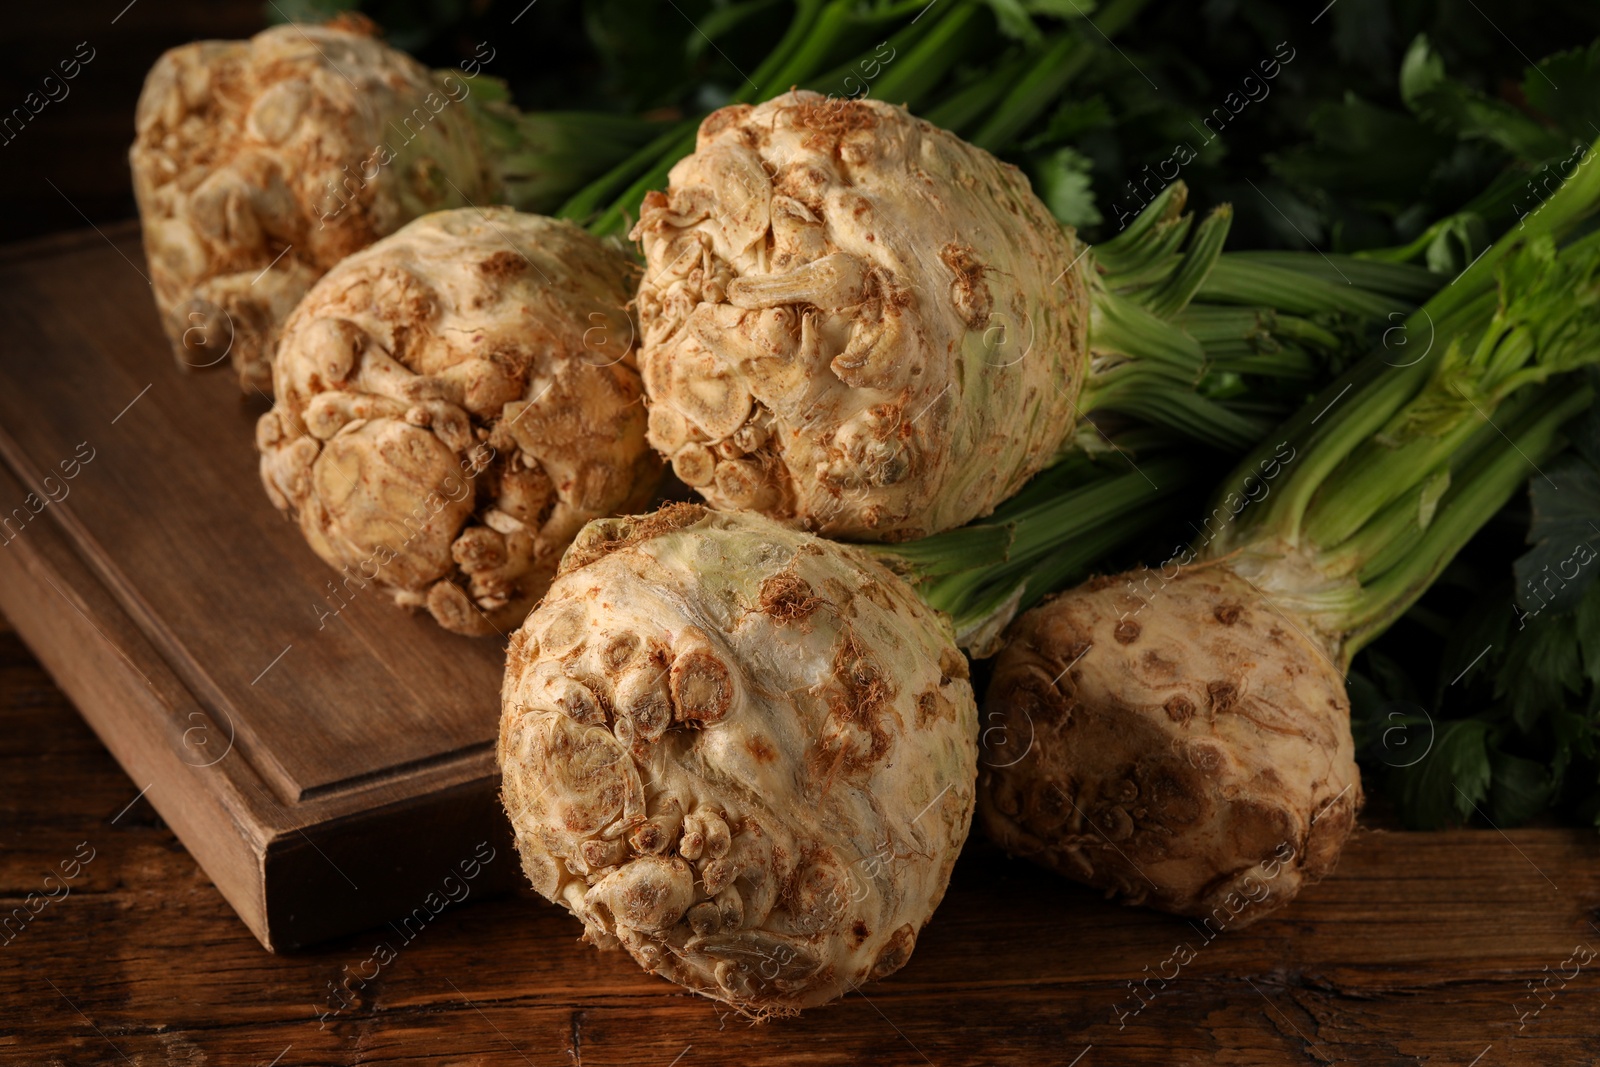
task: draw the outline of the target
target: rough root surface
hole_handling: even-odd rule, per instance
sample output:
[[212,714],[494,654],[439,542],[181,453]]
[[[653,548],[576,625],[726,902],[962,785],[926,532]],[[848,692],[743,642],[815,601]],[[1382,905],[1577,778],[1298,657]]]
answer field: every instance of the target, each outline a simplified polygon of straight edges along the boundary
[[593,522],[575,542],[551,591],[510,642],[498,752],[506,804],[525,871],[539,892],[583,920],[587,939],[604,948],[620,944],[646,969],[757,1017],[821,1004],[902,967],[942,895],[971,821],[976,773],[976,708],[965,665],[943,618],[922,604],[906,584],[863,555],[755,516],[678,504],[670,513]]
[[256,427],[263,482],[275,505],[296,515],[307,540],[322,558],[358,583],[376,582],[405,607],[426,607],[443,627],[472,635],[516,627],[548,585],[572,537],[592,518],[645,506],[659,480],[662,464],[646,443],[642,388],[631,354],[634,327],[625,307],[638,273],[625,256],[571,224],[494,207],[428,215],[340,264],[319,281],[286,324],[275,365],[277,401]]
[[470,90],[460,77],[441,80],[411,58],[364,34],[332,26],[281,25],[240,42],[201,41],[165,52],[148,74],[136,111],[137,136],[129,156],[158,311],[179,359],[188,366],[210,366],[230,357],[244,388],[271,388],[270,359],[281,324],[316,279],[340,260],[428,211],[496,200],[498,184],[464,100]]
[[719,506],[753,510],[832,536],[891,541],[932,534],[986,514],[1050,460],[1075,424],[1074,403],[1083,381],[1089,304],[1079,242],[1053,220],[1020,171],[897,107],[870,100],[831,101],[811,92],[793,92],[761,104],[728,106],[703,121],[696,152],[673,167],[668,191],[647,196],[635,232],[648,262],[637,304],[644,336],[640,365],[651,400],[650,438],[683,480]]
[[1215,927],[1244,926],[1280,907],[1331,871],[1363,801],[1338,650],[1306,622],[1282,615],[1223,563],[1195,567],[1170,580],[1151,570],[1090,582],[1027,613],[1013,626],[986,695],[985,749],[980,770],[980,819],[988,835],[1006,849],[1131,903],[1212,920]]

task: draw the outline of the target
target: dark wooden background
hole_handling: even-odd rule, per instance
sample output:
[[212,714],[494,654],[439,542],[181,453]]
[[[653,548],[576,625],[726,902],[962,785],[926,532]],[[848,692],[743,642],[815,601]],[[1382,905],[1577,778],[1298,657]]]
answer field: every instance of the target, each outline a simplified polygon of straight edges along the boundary
[[6,3],[0,15],[0,116],[8,115],[51,74],[59,75],[58,62],[72,57],[81,41],[94,49],[94,57],[67,86],[67,96],[46,105],[11,142],[0,144],[0,242],[132,217],[135,213],[126,153],[133,139],[133,110],[146,73],[164,50],[195,39],[245,37],[265,26],[263,0],[135,0],[73,0],[69,3]]
[[[0,910],[7,914],[47,888],[59,896],[0,944],[0,1065],[234,1065],[423,1064],[460,1067],[755,1064],[1153,1064],[1419,1064],[1463,1066],[1600,1064],[1600,957],[1583,964],[1580,947],[1600,949],[1600,858],[1593,833],[1557,828],[1412,834],[1367,828],[1357,834],[1335,875],[1278,916],[1206,942],[1184,921],[1116,907],[974,842],[956,869],[953,886],[908,967],[892,978],[800,1018],[757,1026],[642,972],[621,953],[601,954],[577,942],[578,923],[531,895],[464,900],[406,939],[385,927],[307,953],[273,956],[262,950],[11,631],[0,628]],[[1128,984],[1156,971],[1185,943],[1196,957],[1140,1011]],[[66,896],[45,875],[93,851]],[[385,966],[372,962],[380,942],[396,950]],[[355,991],[333,998],[329,987],[344,981]]]

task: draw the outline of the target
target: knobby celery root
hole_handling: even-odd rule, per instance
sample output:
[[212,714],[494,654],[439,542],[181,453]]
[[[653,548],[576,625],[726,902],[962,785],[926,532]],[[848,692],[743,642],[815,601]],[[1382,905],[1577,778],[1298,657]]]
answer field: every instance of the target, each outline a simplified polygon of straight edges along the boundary
[[828,1001],[903,966],[943,892],[970,824],[976,768],[976,711],[966,666],[943,616],[922,604],[907,584],[865,554],[745,513],[718,513],[679,503],[651,515],[593,522],[574,542],[549,593],[510,642],[498,752],[507,807],[525,872],[539,892],[583,920],[586,939],[602,947],[622,945],[643,968],[753,1015],[785,1014]]
[[634,232],[648,261],[638,305],[644,336],[640,364],[652,402],[650,436],[681,478],[719,506],[755,509],[834,536],[893,541],[933,533],[986,513],[1051,460],[1076,421],[1073,404],[1082,383],[1089,304],[1080,244],[1054,221],[1019,170],[898,108],[872,100],[836,100],[794,91],[761,104],[724,107],[701,125],[697,150],[672,168],[669,193],[649,194]]
[[462,209],[428,215],[339,264],[314,286],[285,325],[275,366],[277,402],[256,427],[263,482],[275,505],[296,515],[310,545],[323,559],[360,583],[375,582],[404,607],[424,607],[447,629],[471,635],[517,626],[547,585],[566,546],[587,520],[645,505],[659,480],[660,462],[646,443],[642,389],[632,359],[633,323],[625,308],[638,272],[624,255],[569,223],[496,209]]
[[[349,18],[334,25],[276,25],[246,41],[202,41],[167,51],[151,70],[140,98],[130,159],[155,295],[166,332],[183,362],[199,367],[230,357],[244,385],[267,389],[272,385],[269,358],[280,324],[318,277],[340,260],[430,210],[495,201],[500,183],[467,107],[452,102],[467,84],[457,76],[450,91],[429,69],[371,36],[371,25]],[[388,124],[411,117],[419,107],[426,118],[398,134]],[[373,158],[376,149],[401,140],[394,161]]]
[[280,325],[312,283],[336,262],[427,212],[499,202],[530,211],[548,211],[659,132],[657,123],[605,114],[519,112],[503,83],[479,71],[495,54],[463,63],[464,71],[432,71],[378,40],[370,20],[348,13],[324,25],[277,25],[246,41],[202,41],[167,51],[151,69],[140,97],[130,161],[158,311],[178,357],[187,366],[212,366],[229,357],[245,390],[271,388],[270,362]]
[[1430,348],[1419,358],[1376,350],[1259,446],[1227,482],[1198,545],[1178,551],[1163,567],[1089,582],[1034,609],[1014,623],[987,692],[988,748],[979,788],[982,825],[1001,845],[1129,901],[1242,926],[1269,913],[1333,867],[1362,801],[1343,679],[1353,656],[1416,601],[1469,540],[1565,442],[1561,428],[1590,405],[1594,392],[1578,372],[1600,360],[1600,233],[1571,238],[1600,208],[1600,174],[1581,171],[1405,322]]
[[[1344,260],[1335,285],[1292,255],[1270,262],[1221,257],[1232,211],[1224,204],[1195,225],[1182,183],[1171,184],[1118,236],[1091,251],[1055,222],[1019,170],[897,106],[792,92],[761,104],[727,106],[703,121],[696,151],[672,167],[668,192],[647,195],[634,231],[648,262],[637,304],[643,332],[640,367],[651,402],[650,438],[683,480],[716,505],[757,510],[781,521],[843,539],[897,543],[937,534],[993,511],[1032,475],[1078,446],[1075,434],[1089,411],[1111,410],[1169,428],[1211,446],[1242,452],[1271,426],[1256,412],[1211,398],[1237,391],[1242,379],[1320,380],[1320,356],[1341,348],[1341,335],[1410,308],[1436,285],[1424,271]],[[1290,342],[1262,344],[1262,329]]]
[[1132,903],[1203,917],[1227,906],[1238,926],[1263,916],[1332,870],[1362,801],[1337,640],[1284,616],[1224,564],[1185,569],[1169,580],[1159,571],[1091,581],[1021,616],[1009,632],[985,698],[986,750],[981,767],[982,827],[1001,846]]

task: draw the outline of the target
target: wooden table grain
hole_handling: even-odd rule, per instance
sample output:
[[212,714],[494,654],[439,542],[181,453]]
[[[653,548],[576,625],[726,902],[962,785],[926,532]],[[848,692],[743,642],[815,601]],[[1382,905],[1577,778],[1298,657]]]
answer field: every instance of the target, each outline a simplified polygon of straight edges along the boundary
[[[430,1064],[450,1067],[761,1064],[1077,1064],[1413,1064],[1470,1066],[1600,1063],[1600,846],[1593,833],[1556,828],[1416,834],[1363,828],[1333,876],[1276,917],[1211,936],[1175,918],[1118,907],[974,842],[909,966],[893,977],[800,1018],[756,1025],[641,971],[622,953],[600,953],[578,942],[578,923],[528,893],[486,899],[458,867],[439,871],[441,891],[410,923],[351,936],[313,952],[272,955],[262,949],[90,731],[11,630],[0,631],[0,911],[0,1065],[276,1065]],[[462,842],[462,863],[515,864],[515,857]]]
[[[253,430],[266,398],[241,395],[229,372],[179,372],[149,296],[137,224],[124,222],[0,249],[0,611],[4,611],[131,778],[152,787],[147,797],[262,943],[277,949],[306,946],[405,914],[438,883],[434,868],[454,865],[459,834],[510,842],[493,754],[504,660],[503,639],[462,639],[327,567],[262,492]],[[513,866],[475,870],[474,887],[513,885]]]

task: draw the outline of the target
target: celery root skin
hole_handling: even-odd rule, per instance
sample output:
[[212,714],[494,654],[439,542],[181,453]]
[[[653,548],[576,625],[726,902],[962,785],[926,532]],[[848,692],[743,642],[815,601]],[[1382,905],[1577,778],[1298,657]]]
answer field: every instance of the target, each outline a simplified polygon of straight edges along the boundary
[[586,939],[601,947],[623,947],[643,968],[754,1016],[783,1015],[826,1002],[902,966],[941,897],[970,824],[976,779],[976,708],[965,665],[943,616],[922,604],[908,585],[868,556],[746,513],[724,514],[682,503],[648,516],[593,522],[573,544],[549,593],[510,642],[498,751],[504,798],[525,872],[536,890],[583,920]]
[[761,104],[724,107],[701,124],[696,151],[672,168],[669,190],[648,195],[635,230],[648,264],[638,302],[643,336],[640,363],[652,404],[650,438],[684,480],[717,506],[754,510],[828,536],[865,541],[900,541],[935,533],[989,512],[1053,459],[1077,422],[1075,402],[1086,375],[1091,262],[1080,242],[1052,219],[1019,170],[898,107],[873,100],[829,100],[815,93],[794,91]]
[[198,368],[230,359],[245,391],[271,389],[270,358],[283,321],[320,275],[345,257],[428,211],[497,201],[502,187],[472,114],[476,102],[455,103],[472,90],[463,78],[442,77],[372,36],[371,24],[350,18],[330,25],[277,25],[245,41],[202,41],[165,52],[148,74],[139,100],[130,162],[154,293],[164,328],[181,363]]
[[318,282],[286,323],[275,363],[276,402],[256,425],[262,482],[275,505],[296,517],[311,548],[358,589],[374,583],[404,607],[425,609],[446,629],[470,635],[504,634],[517,625],[548,585],[567,546],[588,520],[645,506],[659,481],[662,464],[646,443],[642,388],[632,357],[634,326],[626,307],[637,272],[625,255],[570,223],[494,207],[433,213],[343,261]]
[[1001,846],[1124,901],[1240,927],[1271,913],[1331,871],[1363,801],[1337,641],[1268,604],[1257,588],[1222,562],[1194,566],[1169,579],[1152,570],[1093,580],[1022,615],[999,656],[986,697],[986,747],[980,763],[980,822]]

